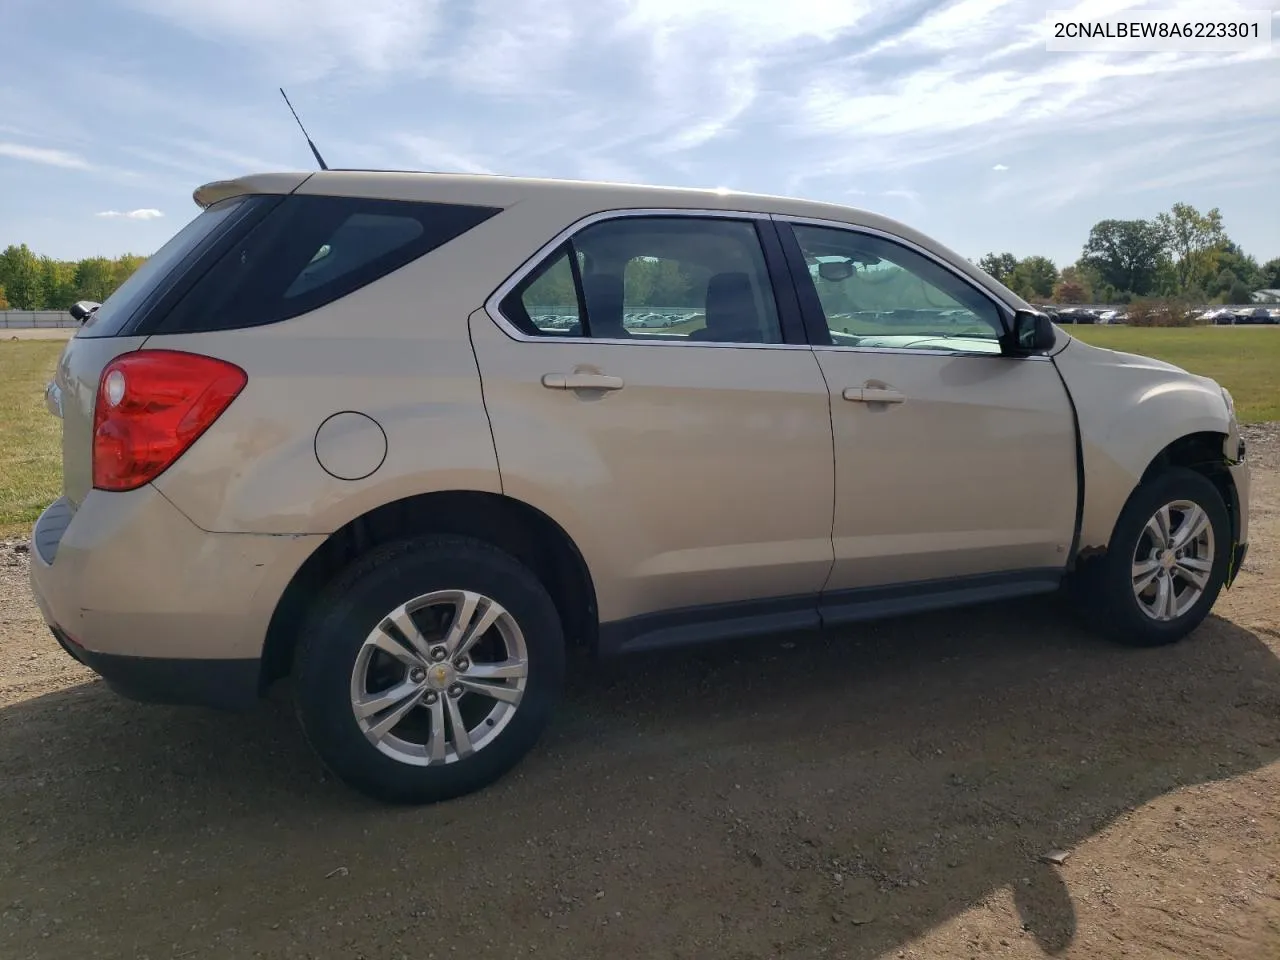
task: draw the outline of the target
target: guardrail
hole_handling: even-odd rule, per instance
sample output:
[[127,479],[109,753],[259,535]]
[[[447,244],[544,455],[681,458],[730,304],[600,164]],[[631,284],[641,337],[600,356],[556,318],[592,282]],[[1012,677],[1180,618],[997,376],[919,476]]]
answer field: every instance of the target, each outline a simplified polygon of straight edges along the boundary
[[78,322],[71,317],[67,311],[40,311],[4,310],[0,313],[0,328],[26,329],[41,328],[75,328],[79,326]]

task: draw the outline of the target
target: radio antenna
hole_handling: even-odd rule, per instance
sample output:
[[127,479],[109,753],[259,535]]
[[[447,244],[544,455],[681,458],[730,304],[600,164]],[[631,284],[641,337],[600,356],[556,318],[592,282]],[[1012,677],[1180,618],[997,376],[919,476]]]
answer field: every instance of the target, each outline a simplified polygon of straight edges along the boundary
[[306,130],[284,91],[283,88],[279,88],[280,92],[305,138],[309,147],[322,171],[326,171],[329,169],[317,148],[309,136]]

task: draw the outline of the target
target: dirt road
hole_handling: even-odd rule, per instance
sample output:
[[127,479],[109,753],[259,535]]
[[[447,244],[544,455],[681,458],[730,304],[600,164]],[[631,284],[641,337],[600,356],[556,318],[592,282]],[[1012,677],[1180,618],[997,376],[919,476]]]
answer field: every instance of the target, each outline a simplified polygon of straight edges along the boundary
[[[366,802],[323,776],[294,726],[286,694],[243,717],[130,704],[69,662],[48,637],[25,590],[25,555],[0,548],[0,958],[32,958],[489,958],[1043,957],[1276,959],[1280,945],[1280,442],[1272,428],[1270,442],[1255,441],[1255,504],[1251,556],[1236,586],[1192,639],[1169,650],[1125,651],[1090,638],[1047,601],[898,620],[826,637],[772,637],[735,650],[701,650],[577,672],[569,698],[548,736],[515,774],[484,793],[432,809],[388,809]],[[1071,854],[1061,866],[1037,861],[1054,849]]]

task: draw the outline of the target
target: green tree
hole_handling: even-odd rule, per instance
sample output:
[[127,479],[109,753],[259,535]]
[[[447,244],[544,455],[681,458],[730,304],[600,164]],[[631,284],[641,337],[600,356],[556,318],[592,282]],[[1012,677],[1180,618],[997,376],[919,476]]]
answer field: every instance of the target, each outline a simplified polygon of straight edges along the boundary
[[0,286],[0,310],[7,310],[10,306],[5,294],[3,286]]
[[67,310],[76,300],[75,294],[76,290],[75,280],[76,264],[72,262],[58,261],[46,256],[39,259],[43,286],[45,293],[45,309]]
[[1166,255],[1161,256],[1152,287],[1152,292],[1161,297],[1167,298],[1177,296],[1183,290],[1174,262]]
[[1203,215],[1191,204],[1175,203],[1170,212],[1158,213],[1156,222],[1164,234],[1166,246],[1175,267],[1179,293],[1185,291],[1195,283],[1205,280],[1212,271],[1214,263],[1214,252],[1229,242],[1224,232],[1221,212],[1215,207]]
[[1054,286],[1058,280],[1059,274],[1055,264],[1044,256],[1030,256],[1018,262],[1011,274],[1007,285],[1025,299],[1042,299],[1051,296]]
[[647,301],[634,306],[655,307],[674,307],[687,306],[694,302],[694,279],[685,273],[678,261],[666,259],[654,260],[649,267],[652,277],[652,285]]
[[1258,281],[1259,289],[1280,289],[1280,257],[1268,261],[1259,268]]
[[112,292],[121,285],[145,262],[145,258],[134,254],[124,254],[114,262],[112,269]]
[[626,305],[639,304],[647,304],[652,298],[654,286],[656,260],[646,257],[637,257],[628,262],[624,269],[624,297]]
[[4,286],[13,309],[24,310],[42,310],[45,302],[45,292],[40,263],[37,257],[26,245],[9,245],[0,255],[0,285]]
[[1251,302],[1251,289],[1241,281],[1237,279],[1231,286],[1227,292],[1225,302],[1232,305],[1243,305]]
[[[1214,252],[1214,268],[1219,277],[1222,270],[1228,270],[1245,285],[1252,289],[1260,287],[1261,271],[1255,257],[1246,254],[1233,242],[1228,240],[1224,245]],[[1211,294],[1215,292],[1211,285],[1205,285]]]
[[1104,284],[1113,288],[1115,295],[1107,300],[1119,300],[1122,293],[1145,295],[1153,290],[1162,265],[1166,261],[1165,252],[1167,243],[1162,227],[1156,222],[1145,220],[1126,220],[1108,219],[1099,222],[1092,227],[1083,251],[1082,261],[1097,272]]
[[78,263],[75,274],[76,300],[88,300],[100,303],[105,301],[115,289],[114,262],[104,257],[95,257],[82,260]]
[[1005,252],[1000,254],[989,253],[980,258],[977,264],[982,270],[1002,284],[1009,285],[1009,278],[1018,265],[1019,261],[1012,253]]
[[1054,302],[1061,304],[1081,304],[1091,302],[1093,295],[1090,279],[1077,266],[1066,266],[1061,272],[1060,278],[1051,295]]
[[1208,297],[1223,298],[1234,285],[1243,283],[1236,274],[1229,268],[1223,268],[1213,280],[1205,287]]

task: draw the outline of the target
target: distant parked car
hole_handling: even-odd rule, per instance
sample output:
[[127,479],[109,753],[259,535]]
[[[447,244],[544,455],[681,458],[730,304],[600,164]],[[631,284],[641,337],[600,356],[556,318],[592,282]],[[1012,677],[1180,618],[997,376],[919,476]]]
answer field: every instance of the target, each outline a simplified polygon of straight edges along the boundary
[[1068,307],[1059,311],[1060,318],[1059,322],[1068,323],[1092,324],[1096,322],[1097,317],[1094,312],[1082,307]]
[[1270,324],[1275,322],[1269,310],[1263,307],[1258,307],[1254,308],[1244,308],[1237,310],[1234,314],[1236,323],[1243,324]]

